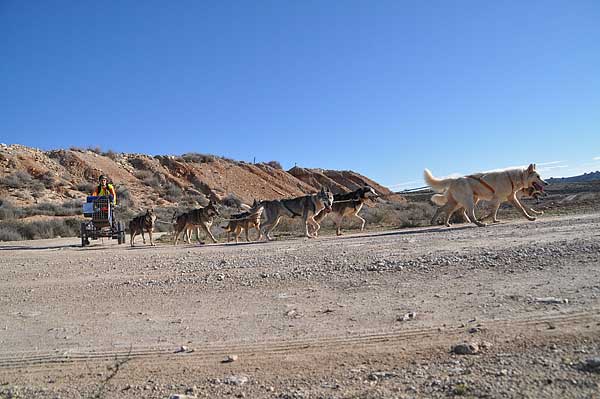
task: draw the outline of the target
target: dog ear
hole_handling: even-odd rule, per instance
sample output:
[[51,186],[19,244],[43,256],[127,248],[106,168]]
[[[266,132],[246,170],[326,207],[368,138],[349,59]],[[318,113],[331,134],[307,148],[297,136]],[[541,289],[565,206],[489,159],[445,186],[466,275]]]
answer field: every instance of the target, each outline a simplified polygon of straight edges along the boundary
[[535,168],[535,165],[534,164],[530,164],[527,170],[528,173],[530,173],[534,172]]

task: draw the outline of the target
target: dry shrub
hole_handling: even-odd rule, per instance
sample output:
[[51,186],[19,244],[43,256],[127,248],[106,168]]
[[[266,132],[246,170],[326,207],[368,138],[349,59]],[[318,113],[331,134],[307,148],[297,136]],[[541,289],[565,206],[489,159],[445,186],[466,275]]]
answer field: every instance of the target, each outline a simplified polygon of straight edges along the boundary
[[159,173],[155,173],[148,170],[140,170],[135,173],[135,176],[143,182],[147,186],[157,189],[161,188],[166,182],[165,176]]
[[40,182],[44,185],[44,187],[48,189],[52,189],[56,187],[58,183],[58,180],[54,173],[50,171],[43,173],[39,178]]
[[0,184],[10,188],[20,189],[29,187],[32,184],[33,180],[32,176],[28,172],[19,170],[11,174],[0,179]]
[[181,155],[180,159],[185,162],[192,163],[208,163],[213,162],[216,160],[216,156],[209,154],[205,154],[197,153],[191,152],[193,153],[188,153]]
[[423,202],[409,202],[401,206],[399,213],[399,218],[400,222],[399,227],[409,227],[428,226],[435,211],[434,207],[431,204]]
[[282,165],[277,161],[273,161],[275,160],[267,162],[265,164],[271,167],[276,169],[283,170]]
[[98,146],[90,146],[87,148],[87,152],[88,151],[95,153],[99,155],[102,153],[102,149]]
[[153,177],[154,175],[154,173],[152,171],[148,170],[136,170],[134,173],[134,175],[137,179],[142,180]]
[[392,227],[396,228],[409,227],[425,226],[429,225],[431,218],[435,211],[434,207],[430,204],[425,202],[408,202],[403,204],[392,202],[386,202],[384,203],[379,203],[376,207],[370,208],[365,207],[361,213],[363,218],[367,221],[367,225],[383,227]]
[[0,220],[11,220],[40,215],[49,216],[73,216],[81,214],[81,201],[73,200],[66,201],[61,204],[49,203],[46,202],[33,205],[26,207],[14,207],[13,204],[8,201],[4,201],[0,206]]
[[4,221],[0,222],[0,241],[41,239],[59,237],[71,237],[78,236],[80,232],[80,223],[82,222],[78,219],[58,219],[54,220],[28,222],[16,221]]
[[107,152],[102,152],[101,156],[102,155],[109,158],[114,161],[116,161],[119,155],[112,150],[110,148]]
[[117,186],[116,189],[117,200],[117,204],[121,207],[127,208],[133,206],[133,199],[130,192],[126,186]]
[[13,204],[9,201],[5,199],[0,199],[0,220],[9,220],[17,218],[21,214],[22,210],[19,208],[15,208]]
[[179,200],[183,195],[183,192],[181,188],[177,185],[171,182],[169,182],[168,184],[167,182],[166,192],[164,198],[169,201],[171,202],[175,202]]
[[10,226],[4,226],[1,222],[0,225],[0,241],[19,241],[24,240],[23,236],[19,233],[19,231],[14,228]]
[[85,193],[89,195],[94,191],[97,185],[93,183],[88,182],[84,182],[82,183],[78,183],[76,187],[78,191]]
[[242,199],[232,192],[231,194],[227,195],[223,200],[223,205],[228,207],[240,209],[243,202]]

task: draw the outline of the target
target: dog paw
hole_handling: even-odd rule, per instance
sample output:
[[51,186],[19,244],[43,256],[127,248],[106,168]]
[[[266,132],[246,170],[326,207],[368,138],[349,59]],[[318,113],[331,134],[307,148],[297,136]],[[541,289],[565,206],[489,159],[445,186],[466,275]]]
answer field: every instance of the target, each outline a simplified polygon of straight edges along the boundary
[[536,217],[528,217],[528,220],[533,221],[537,220],[536,219]]

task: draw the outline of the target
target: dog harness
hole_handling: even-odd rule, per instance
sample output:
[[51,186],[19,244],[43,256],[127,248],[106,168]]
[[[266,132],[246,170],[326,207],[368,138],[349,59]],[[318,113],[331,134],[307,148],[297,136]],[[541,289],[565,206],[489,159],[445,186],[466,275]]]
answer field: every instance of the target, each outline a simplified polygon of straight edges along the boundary
[[301,215],[295,212],[291,209],[289,208],[285,202],[282,202],[282,204],[284,207],[285,208],[292,214],[292,218],[297,216],[301,216]]
[[486,182],[481,178],[476,176],[470,175],[466,177],[473,179],[477,181],[488,189],[494,194],[495,194],[495,191],[493,187]]
[[508,171],[506,171],[506,174],[511,184],[511,192],[515,192],[515,186],[513,181]]

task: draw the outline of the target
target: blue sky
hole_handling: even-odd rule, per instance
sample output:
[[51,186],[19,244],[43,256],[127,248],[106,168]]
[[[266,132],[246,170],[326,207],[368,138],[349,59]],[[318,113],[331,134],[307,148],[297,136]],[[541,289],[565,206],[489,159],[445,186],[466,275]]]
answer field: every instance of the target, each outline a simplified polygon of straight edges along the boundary
[[247,161],[280,161],[284,167],[300,166],[356,170],[392,188],[419,187],[423,168],[428,167],[436,175],[449,175],[537,162],[545,176],[562,176],[600,169],[600,4],[595,1],[354,1],[114,1],[0,1],[0,142],[24,144],[44,149],[95,146],[116,151],[156,154],[209,153]]

